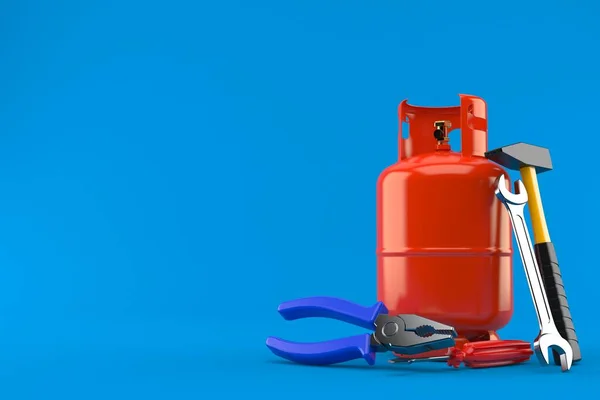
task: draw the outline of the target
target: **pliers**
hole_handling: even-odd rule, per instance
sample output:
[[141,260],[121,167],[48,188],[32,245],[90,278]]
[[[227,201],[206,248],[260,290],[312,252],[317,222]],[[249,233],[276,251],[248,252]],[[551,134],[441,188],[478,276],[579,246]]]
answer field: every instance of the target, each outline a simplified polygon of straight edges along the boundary
[[277,310],[285,320],[292,320],[315,317],[334,319],[374,331],[372,334],[365,334],[316,343],[300,343],[287,341],[274,337],[267,338],[266,345],[275,355],[300,364],[319,365],[329,365],[362,358],[370,365],[374,365],[376,353],[390,351],[405,355],[413,355],[429,351],[453,347],[457,334],[454,328],[413,314],[388,315],[388,308],[380,301],[369,308],[342,299],[331,297],[310,297],[281,303]]

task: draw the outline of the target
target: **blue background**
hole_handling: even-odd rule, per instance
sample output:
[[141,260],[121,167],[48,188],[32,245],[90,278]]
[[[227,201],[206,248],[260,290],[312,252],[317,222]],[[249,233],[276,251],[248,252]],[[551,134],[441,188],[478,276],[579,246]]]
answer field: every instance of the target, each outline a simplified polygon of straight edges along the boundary
[[[0,392],[6,398],[132,398],[199,399],[209,393],[221,396],[263,394],[265,398],[346,398],[378,396],[508,396],[516,393],[565,395],[598,388],[597,300],[599,267],[595,259],[598,220],[595,181],[599,80],[597,64],[598,4],[592,1],[553,2],[343,1],[49,1],[3,0],[0,17]],[[459,92],[483,96],[489,107],[490,148],[523,140],[550,147],[556,170],[539,177],[550,229],[558,252],[584,359],[566,375],[532,361],[522,366],[489,370],[453,369],[439,365],[387,366],[385,354],[374,368],[358,362],[336,367],[313,368],[281,363],[263,345],[268,334],[301,341],[329,339],[361,331],[329,320],[284,322],[275,311],[280,301],[319,294],[344,297],[366,305],[375,302],[375,182],[381,170],[396,160],[397,104],[405,98],[417,105],[457,105]],[[501,334],[503,338],[533,340],[537,332],[536,319],[519,259],[515,263],[515,315]]]

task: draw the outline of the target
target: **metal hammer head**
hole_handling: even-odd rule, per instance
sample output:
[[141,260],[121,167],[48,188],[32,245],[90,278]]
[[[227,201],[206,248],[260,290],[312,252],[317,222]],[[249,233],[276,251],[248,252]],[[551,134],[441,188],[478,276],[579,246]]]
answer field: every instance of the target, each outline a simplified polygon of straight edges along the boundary
[[497,180],[497,186],[495,190],[495,195],[502,203],[507,204],[522,205],[527,203],[528,199],[528,195],[523,183],[520,179],[515,182],[515,193],[512,192],[507,188],[505,176],[501,174]]
[[537,174],[552,170],[552,164],[549,149],[524,143],[517,143],[489,151],[485,153],[485,157],[511,170],[519,170],[523,167],[531,167],[535,168]]

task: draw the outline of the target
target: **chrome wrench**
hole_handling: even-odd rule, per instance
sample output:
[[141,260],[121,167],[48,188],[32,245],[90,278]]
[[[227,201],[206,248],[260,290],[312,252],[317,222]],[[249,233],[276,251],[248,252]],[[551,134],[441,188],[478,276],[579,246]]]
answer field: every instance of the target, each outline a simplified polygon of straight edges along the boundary
[[560,335],[554,321],[544,287],[542,277],[537,262],[524,216],[524,207],[528,200],[527,192],[521,180],[515,181],[515,194],[508,189],[504,175],[500,175],[497,181],[496,196],[505,206],[508,211],[528,282],[539,324],[540,332],[534,341],[534,350],[539,361],[543,364],[550,364],[549,352],[550,348],[560,355],[561,368],[563,372],[570,369],[573,361],[573,351],[567,340]]

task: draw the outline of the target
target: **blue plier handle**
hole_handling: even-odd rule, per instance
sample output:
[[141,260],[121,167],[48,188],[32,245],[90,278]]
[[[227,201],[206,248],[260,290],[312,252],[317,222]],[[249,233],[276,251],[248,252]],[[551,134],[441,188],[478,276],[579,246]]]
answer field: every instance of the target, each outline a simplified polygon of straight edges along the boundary
[[374,331],[372,334],[365,334],[316,343],[302,343],[286,341],[275,337],[267,338],[266,345],[276,355],[294,362],[303,364],[320,365],[334,364],[362,358],[371,366],[375,363],[376,352],[393,351],[400,354],[413,355],[428,351],[454,347],[456,332],[452,327],[412,314],[405,314],[390,316],[386,307],[381,301],[370,307],[365,307],[342,299],[331,297],[311,297],[284,302],[277,309],[285,320],[292,320],[315,317],[334,319]]

